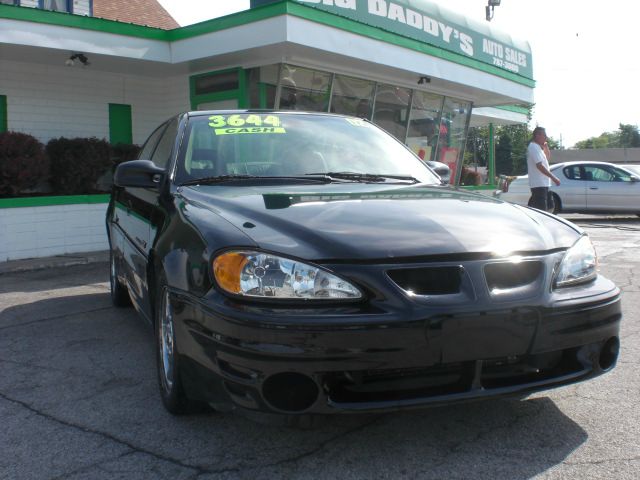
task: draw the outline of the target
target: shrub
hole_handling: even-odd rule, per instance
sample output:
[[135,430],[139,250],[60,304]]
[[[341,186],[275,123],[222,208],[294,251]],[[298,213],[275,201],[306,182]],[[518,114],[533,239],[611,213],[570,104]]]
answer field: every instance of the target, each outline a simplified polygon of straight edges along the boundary
[[111,159],[113,163],[114,167],[124,162],[137,159],[138,154],[140,150],[140,146],[133,144],[127,144],[119,143],[111,146]]
[[70,195],[94,193],[100,190],[96,184],[98,180],[112,165],[110,144],[106,141],[95,138],[79,138],[69,139],[63,137],[48,141],[46,152],[50,159],[51,171],[51,184],[55,193],[59,195]]
[[49,164],[44,152],[43,144],[31,135],[17,132],[5,132],[0,134],[0,197],[10,197],[19,196],[27,190],[33,189],[46,180],[49,172]]
[[474,170],[470,169],[466,167],[463,167],[460,181],[461,185],[471,186],[476,185],[482,185],[482,177],[480,173]]

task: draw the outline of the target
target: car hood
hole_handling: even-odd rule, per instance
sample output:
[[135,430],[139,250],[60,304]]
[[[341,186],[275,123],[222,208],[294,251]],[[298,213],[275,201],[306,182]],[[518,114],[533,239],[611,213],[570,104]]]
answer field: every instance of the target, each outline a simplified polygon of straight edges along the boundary
[[[219,185],[180,188],[179,196],[194,208],[206,209],[227,220],[245,233],[258,248],[314,260],[345,259],[393,259],[447,254],[488,253],[502,256],[514,252],[541,252],[571,246],[580,234],[580,230],[568,222],[532,209],[519,207],[487,196],[441,186],[414,186],[350,184],[243,187]],[[213,225],[200,225],[201,229],[210,229],[204,236],[215,235]]]

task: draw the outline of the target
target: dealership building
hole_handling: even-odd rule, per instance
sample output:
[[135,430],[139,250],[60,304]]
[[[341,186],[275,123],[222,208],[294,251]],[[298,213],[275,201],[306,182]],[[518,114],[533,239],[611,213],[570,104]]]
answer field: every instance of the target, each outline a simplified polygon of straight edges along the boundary
[[[192,109],[242,108],[293,109],[336,112],[369,118],[415,150],[421,157],[446,163],[452,169],[452,183],[459,179],[468,129],[473,126],[526,123],[534,87],[531,52],[528,44],[492,29],[490,22],[475,22],[442,8],[440,3],[415,0],[271,0],[253,1],[249,10],[180,28],[155,0],[136,2],[117,0],[0,0],[0,131],[16,131],[31,134],[44,143],[53,138],[98,137],[114,143],[143,143],[155,126],[176,113]],[[0,199],[0,261],[107,249],[103,215],[107,199],[104,195]]]

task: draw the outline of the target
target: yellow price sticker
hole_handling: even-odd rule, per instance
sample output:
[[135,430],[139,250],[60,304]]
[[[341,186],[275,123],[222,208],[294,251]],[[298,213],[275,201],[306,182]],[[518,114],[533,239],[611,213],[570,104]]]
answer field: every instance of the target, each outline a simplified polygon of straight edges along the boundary
[[264,126],[273,127],[281,127],[280,117],[273,115],[245,114],[234,114],[232,115],[214,115],[209,117],[209,125],[215,129],[226,127],[260,127]]
[[218,128],[214,129],[215,135],[226,135],[249,134],[281,134],[286,133],[285,129],[281,127],[229,127],[225,128]]

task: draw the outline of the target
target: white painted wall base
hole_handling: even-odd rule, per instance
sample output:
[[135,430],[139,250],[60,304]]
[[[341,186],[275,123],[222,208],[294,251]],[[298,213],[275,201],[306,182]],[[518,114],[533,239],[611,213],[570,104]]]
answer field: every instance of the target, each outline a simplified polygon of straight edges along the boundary
[[106,203],[99,204],[81,204],[50,206],[7,208],[0,209],[0,261],[45,257],[73,253],[88,252],[109,249],[105,225]]

